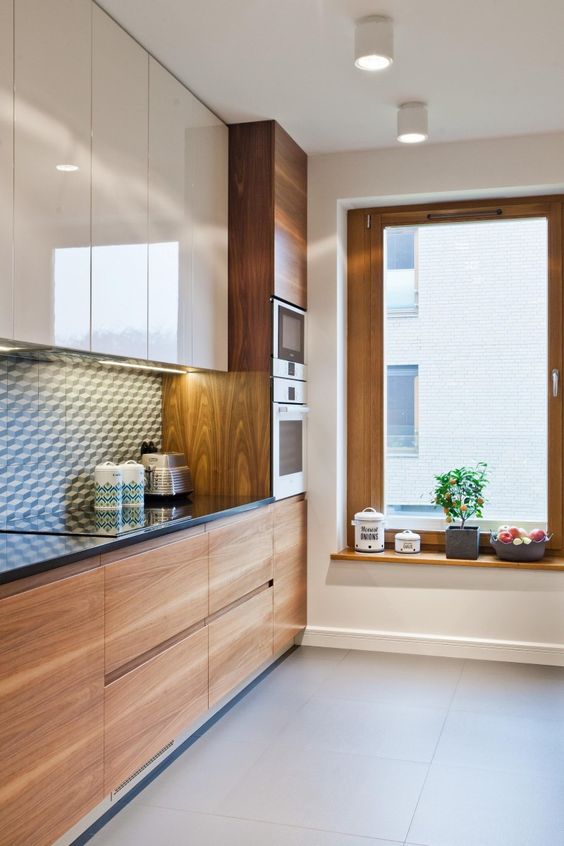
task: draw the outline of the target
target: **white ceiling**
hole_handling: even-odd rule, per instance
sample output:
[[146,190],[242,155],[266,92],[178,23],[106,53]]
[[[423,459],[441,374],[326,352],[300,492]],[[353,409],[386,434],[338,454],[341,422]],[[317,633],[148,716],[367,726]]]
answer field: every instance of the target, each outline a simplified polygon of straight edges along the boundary
[[[278,120],[308,153],[366,149],[395,145],[396,105],[409,100],[425,100],[429,106],[431,143],[564,130],[564,0],[364,0],[101,0],[100,4],[227,123],[270,118]],[[395,62],[389,70],[372,75],[356,69],[352,63],[354,20],[365,14],[388,14],[395,20]]]

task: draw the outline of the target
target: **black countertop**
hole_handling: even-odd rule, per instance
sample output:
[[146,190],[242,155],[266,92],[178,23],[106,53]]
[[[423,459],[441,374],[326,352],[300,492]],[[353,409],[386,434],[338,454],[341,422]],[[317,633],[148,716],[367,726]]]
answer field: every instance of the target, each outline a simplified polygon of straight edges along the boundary
[[273,502],[273,498],[254,499],[249,497],[194,495],[192,499],[191,516],[167,524],[147,527],[138,531],[129,532],[117,538],[8,533],[0,534],[0,584],[42,572],[116,549],[131,545],[153,538],[180,531],[227,516],[258,508]]

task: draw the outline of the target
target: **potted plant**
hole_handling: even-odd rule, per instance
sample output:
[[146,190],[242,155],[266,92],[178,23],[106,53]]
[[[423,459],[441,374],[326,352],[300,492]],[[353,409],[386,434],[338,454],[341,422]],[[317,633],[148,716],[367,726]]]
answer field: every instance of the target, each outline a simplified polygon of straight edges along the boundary
[[460,526],[448,526],[445,533],[445,543],[446,557],[468,560],[476,560],[479,554],[479,527],[465,525],[470,518],[482,518],[482,509],[485,502],[483,492],[488,482],[486,462],[480,462],[474,467],[460,467],[435,476],[436,484],[433,502],[443,508],[447,524],[459,520]]

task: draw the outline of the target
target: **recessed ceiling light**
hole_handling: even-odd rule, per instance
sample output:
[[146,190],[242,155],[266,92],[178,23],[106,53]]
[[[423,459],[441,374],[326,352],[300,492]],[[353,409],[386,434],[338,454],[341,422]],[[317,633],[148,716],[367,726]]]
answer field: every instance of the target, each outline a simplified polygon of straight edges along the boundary
[[370,16],[357,21],[355,33],[355,66],[363,70],[374,71],[382,70],[390,66],[393,61],[393,23],[391,19],[383,16]]
[[424,103],[418,102],[410,102],[401,105],[398,110],[397,123],[397,140],[402,143],[411,144],[420,143],[428,140],[428,120],[427,107]]
[[99,360],[99,363],[104,365],[151,371],[154,371],[166,373],[173,373],[186,375],[187,371],[179,369],[162,366],[140,364],[129,362],[125,362],[110,360]]
[[61,172],[74,172],[79,170],[79,166],[74,164],[68,163],[65,163],[56,165],[56,169]]

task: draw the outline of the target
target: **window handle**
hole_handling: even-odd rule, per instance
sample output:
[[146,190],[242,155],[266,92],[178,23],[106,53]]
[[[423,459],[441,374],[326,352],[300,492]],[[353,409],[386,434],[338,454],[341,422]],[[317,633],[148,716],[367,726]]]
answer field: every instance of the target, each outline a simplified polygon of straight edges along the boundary
[[552,371],[552,394],[554,398],[558,397],[559,391],[559,370],[555,368]]

